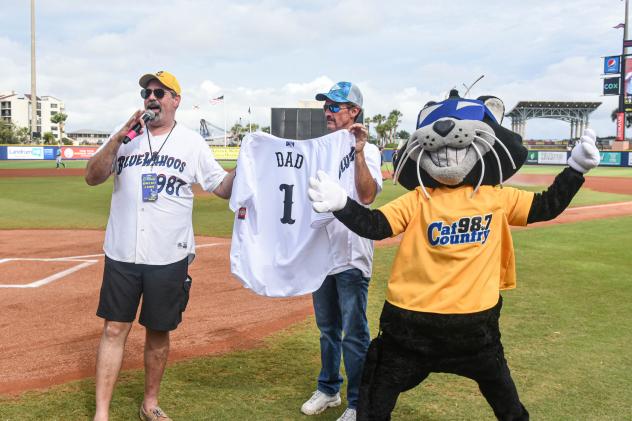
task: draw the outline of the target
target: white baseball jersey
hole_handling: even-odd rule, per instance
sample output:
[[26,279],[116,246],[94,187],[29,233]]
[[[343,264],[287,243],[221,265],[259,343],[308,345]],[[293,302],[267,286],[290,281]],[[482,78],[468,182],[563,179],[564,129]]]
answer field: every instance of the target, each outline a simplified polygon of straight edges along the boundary
[[[147,131],[119,148],[114,165],[114,186],[104,245],[105,254],[113,260],[141,264],[164,265],[176,262],[194,254],[195,250],[192,222],[193,195],[192,184],[199,183],[205,191],[214,191],[227,174],[214,158],[210,149],[199,134],[177,123],[170,135],[148,136]],[[143,201],[141,185],[142,174],[156,173],[158,198],[152,202]],[[151,138],[151,149],[155,157],[152,162],[149,145]]]
[[353,165],[344,167],[345,158],[354,153],[355,139],[346,129],[320,138],[296,141],[278,138],[264,133],[257,133],[247,136],[242,142],[230,204],[231,209],[236,212],[231,247],[231,271],[244,285],[260,295],[273,296],[291,296],[309,293],[318,289],[333,266],[330,241],[324,225],[314,229],[310,225],[319,218],[313,210],[307,194],[309,179],[320,169],[340,180],[353,179]]

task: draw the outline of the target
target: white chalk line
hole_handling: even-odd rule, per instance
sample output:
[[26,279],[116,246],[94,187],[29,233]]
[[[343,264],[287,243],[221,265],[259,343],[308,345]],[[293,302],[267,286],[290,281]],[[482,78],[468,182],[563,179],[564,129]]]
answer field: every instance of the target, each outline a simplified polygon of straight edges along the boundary
[[[52,262],[78,262],[79,264],[65,270],[61,271],[42,279],[24,284],[0,284],[0,288],[36,288],[54,282],[82,269],[96,264],[99,260],[89,259],[86,258],[103,257],[103,253],[97,254],[54,258],[4,258],[0,259],[0,264],[13,261],[29,261]],[[204,244],[196,245],[196,249],[223,245],[229,243],[208,243]]]
[[627,201],[629,202],[617,202],[605,204],[593,205],[584,206],[568,208],[567,207],[566,211],[579,211],[593,209],[601,209],[611,207],[622,207],[624,208],[628,206],[632,206],[632,201]]

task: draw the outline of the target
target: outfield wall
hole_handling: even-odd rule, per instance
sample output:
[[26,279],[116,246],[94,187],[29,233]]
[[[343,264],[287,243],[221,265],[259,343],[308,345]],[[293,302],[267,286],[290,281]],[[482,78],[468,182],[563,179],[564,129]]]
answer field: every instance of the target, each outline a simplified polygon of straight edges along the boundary
[[[54,160],[58,149],[61,149],[63,160],[87,160],[97,151],[99,146],[12,146],[0,146],[0,160]],[[526,164],[539,165],[565,165],[571,151],[547,151],[529,150]],[[632,152],[626,151],[620,152],[600,151],[601,161],[599,166],[624,167],[632,166]],[[212,146],[211,148],[217,160],[236,160],[239,153],[239,147]],[[383,154],[384,162],[391,162],[395,149],[384,149]]]
[[[19,146],[5,145],[7,146],[0,146],[0,160],[55,160],[57,152],[61,148],[61,155],[64,160],[87,160],[96,153],[99,146]],[[236,160],[239,153],[239,147],[234,147],[212,146],[211,148],[217,160]]]
[[0,160],[56,160],[57,151],[61,149],[61,155],[64,160],[85,160],[93,156],[98,148],[97,146],[9,146],[0,146]]

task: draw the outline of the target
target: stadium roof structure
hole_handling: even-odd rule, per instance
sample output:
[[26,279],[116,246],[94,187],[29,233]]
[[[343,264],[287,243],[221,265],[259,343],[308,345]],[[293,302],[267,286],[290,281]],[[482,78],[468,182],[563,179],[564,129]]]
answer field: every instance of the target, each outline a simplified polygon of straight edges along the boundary
[[536,118],[544,118],[562,120],[570,123],[570,138],[575,139],[579,137],[583,131],[589,124],[589,115],[602,104],[601,102],[581,101],[519,101],[511,111],[504,115],[512,119],[512,130],[518,133],[524,138],[526,125],[526,120]]

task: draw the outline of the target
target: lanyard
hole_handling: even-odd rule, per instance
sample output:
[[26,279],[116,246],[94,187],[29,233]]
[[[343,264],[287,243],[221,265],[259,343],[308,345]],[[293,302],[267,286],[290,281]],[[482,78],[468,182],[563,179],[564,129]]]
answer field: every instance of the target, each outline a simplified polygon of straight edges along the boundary
[[[151,141],[149,129],[147,129],[147,133],[149,149],[151,158],[151,167],[150,171],[153,171],[153,166],[155,161],[154,156],[151,145]],[[177,123],[175,120],[174,123],[170,131],[160,147],[155,153],[156,158],[162,149],[169,138],[175,127]]]

